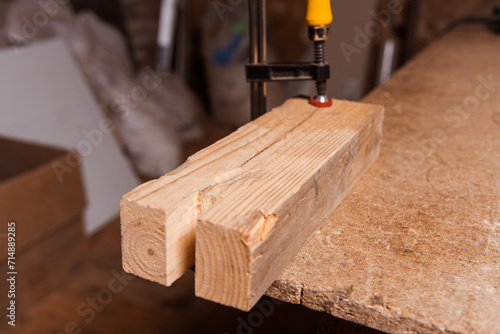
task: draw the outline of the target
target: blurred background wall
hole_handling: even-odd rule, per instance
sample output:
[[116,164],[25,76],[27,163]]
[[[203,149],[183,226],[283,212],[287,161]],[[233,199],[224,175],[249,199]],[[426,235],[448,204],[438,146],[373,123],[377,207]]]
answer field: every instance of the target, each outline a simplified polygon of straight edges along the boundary
[[[353,58],[353,63],[347,66],[338,45],[343,41],[352,41],[355,35],[354,27],[362,28],[374,18],[370,13],[371,9],[376,12],[387,8],[387,0],[331,0],[334,13],[333,38],[328,42],[330,61],[334,67],[334,77],[330,85],[330,94],[339,97],[360,97],[373,86],[374,75],[368,72],[375,69],[371,60],[377,53],[377,48],[381,38],[374,38],[369,48]],[[268,12],[270,19],[272,41],[280,61],[293,61],[302,58],[310,46],[303,21],[306,0],[268,0]],[[155,62],[156,38],[159,20],[158,15],[162,0],[118,0],[122,9],[126,28],[130,37],[134,58],[140,67]],[[439,36],[442,30],[456,19],[461,18],[485,0],[418,0],[418,19],[415,40],[415,52],[421,50]],[[190,34],[192,42],[199,41],[199,32],[202,7],[207,5],[212,6],[214,1],[206,0],[186,0],[191,15]],[[100,2],[94,0],[74,0],[74,2],[90,4]],[[290,36],[298,36],[290,43]],[[408,0],[402,0],[402,5],[407,5]],[[397,18],[401,24],[402,19]]]

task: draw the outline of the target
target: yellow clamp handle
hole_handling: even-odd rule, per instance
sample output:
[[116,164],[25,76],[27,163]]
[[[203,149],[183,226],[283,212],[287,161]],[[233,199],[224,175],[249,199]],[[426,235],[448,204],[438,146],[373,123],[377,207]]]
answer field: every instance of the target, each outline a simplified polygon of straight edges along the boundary
[[331,4],[330,0],[308,0],[306,16],[306,24],[309,26],[314,26],[329,25],[332,23],[333,17],[331,8]]

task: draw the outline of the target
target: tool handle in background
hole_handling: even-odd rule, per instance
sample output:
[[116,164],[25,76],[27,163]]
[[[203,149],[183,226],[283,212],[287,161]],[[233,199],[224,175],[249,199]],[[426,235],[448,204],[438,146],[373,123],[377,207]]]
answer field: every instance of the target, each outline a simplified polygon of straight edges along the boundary
[[316,26],[329,25],[333,22],[333,18],[330,0],[308,0],[307,7],[306,16],[305,21],[308,26]]
[[160,20],[157,41],[158,52],[157,57],[157,70],[162,71],[171,69],[173,54],[174,38],[175,34],[177,11],[177,0],[163,0],[161,6]]

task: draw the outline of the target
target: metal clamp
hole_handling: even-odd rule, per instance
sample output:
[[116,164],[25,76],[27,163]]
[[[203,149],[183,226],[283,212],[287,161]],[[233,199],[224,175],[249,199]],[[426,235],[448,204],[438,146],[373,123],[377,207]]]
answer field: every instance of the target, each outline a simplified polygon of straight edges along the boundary
[[328,80],[330,77],[330,68],[328,64],[319,64],[303,62],[299,62],[295,63],[279,63],[257,64],[246,64],[246,71],[247,81],[252,83],[259,82],[290,81],[310,80],[321,81]]
[[267,111],[266,103],[267,95],[267,82],[284,81],[311,80],[316,81],[318,89],[318,96],[311,100],[311,103],[325,106],[331,101],[325,94],[326,86],[326,82],[330,77],[330,67],[324,60],[324,42],[330,35],[330,28],[327,24],[314,27],[310,27],[309,32],[310,36],[315,43],[314,46],[315,61],[310,63],[301,62],[287,63],[267,63],[266,54],[266,19],[265,0],[249,0],[250,32],[250,62],[246,66],[247,81],[251,83],[251,111],[252,119],[256,119],[262,115]]

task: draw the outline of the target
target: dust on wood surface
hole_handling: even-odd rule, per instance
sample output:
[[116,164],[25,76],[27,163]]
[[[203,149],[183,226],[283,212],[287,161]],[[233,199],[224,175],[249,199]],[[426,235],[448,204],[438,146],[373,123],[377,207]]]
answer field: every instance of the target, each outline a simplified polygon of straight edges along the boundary
[[500,36],[481,29],[469,28],[453,32],[429,47],[388,81],[369,95],[364,101],[384,105],[387,109],[380,157],[324,225],[306,244],[279,278],[268,291],[268,295],[305,306],[391,333],[437,332],[468,333],[500,333],[500,57]]

